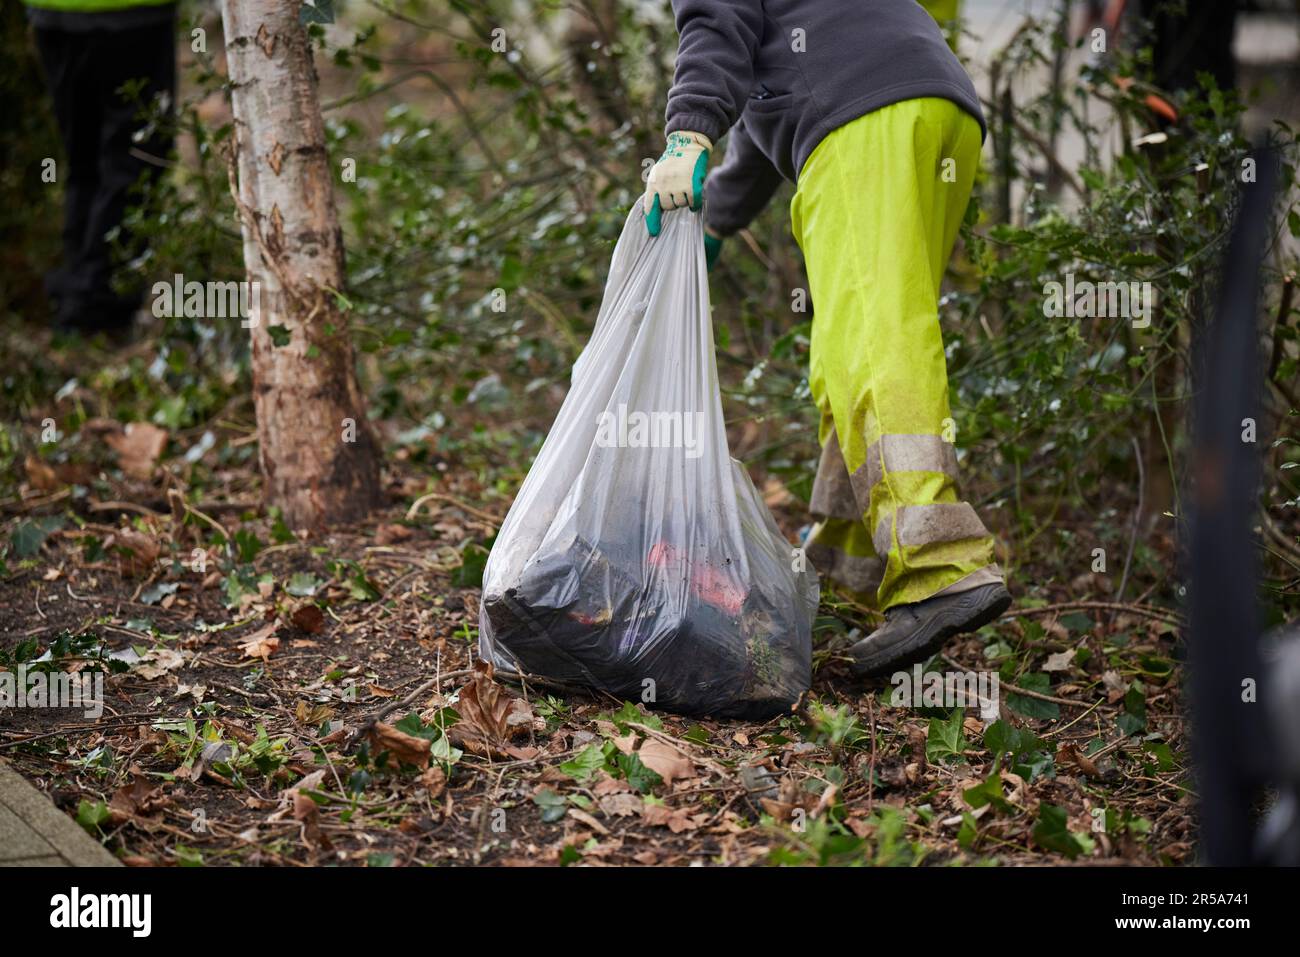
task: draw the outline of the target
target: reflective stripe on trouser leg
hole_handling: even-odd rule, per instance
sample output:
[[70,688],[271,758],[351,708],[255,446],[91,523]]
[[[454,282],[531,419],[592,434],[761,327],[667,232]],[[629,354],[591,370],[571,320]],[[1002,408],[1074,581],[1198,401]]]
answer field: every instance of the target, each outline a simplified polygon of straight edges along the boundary
[[[949,100],[928,98],[900,102],[865,115],[832,132],[819,144],[801,171],[791,221],[807,265],[814,311],[810,356],[810,386],[822,414],[821,438],[826,445],[834,436],[861,524],[873,541],[872,552],[884,560],[876,604],[882,609],[1001,579],[993,560],[993,540],[971,508],[957,497],[955,453],[944,437],[949,425],[946,366],[937,315],[939,284],[966,206],[979,157],[980,136],[977,122]],[[853,524],[841,506],[829,512],[826,503],[846,501],[841,482],[837,494],[823,496],[821,513],[829,516],[816,541],[837,539],[863,553],[859,533],[830,526],[832,520]]]
[[862,521],[864,510],[860,508],[832,426],[825,439],[810,502],[810,511],[821,519],[813,528],[804,547],[807,558],[819,572],[847,589],[868,606],[874,606],[883,571],[883,563],[874,550],[871,533]]

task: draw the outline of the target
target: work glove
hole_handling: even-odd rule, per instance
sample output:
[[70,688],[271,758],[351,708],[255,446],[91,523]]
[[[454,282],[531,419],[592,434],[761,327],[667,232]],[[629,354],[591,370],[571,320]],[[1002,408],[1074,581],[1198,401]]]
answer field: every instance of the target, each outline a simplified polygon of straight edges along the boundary
[[666,149],[651,171],[643,199],[647,230],[652,237],[660,233],[663,210],[687,207],[697,211],[702,207],[704,180],[712,144],[709,138],[699,133],[687,131],[674,131],[668,135]]
[[714,233],[706,226],[704,230],[704,245],[707,269],[711,272],[720,254],[722,243],[722,238]]

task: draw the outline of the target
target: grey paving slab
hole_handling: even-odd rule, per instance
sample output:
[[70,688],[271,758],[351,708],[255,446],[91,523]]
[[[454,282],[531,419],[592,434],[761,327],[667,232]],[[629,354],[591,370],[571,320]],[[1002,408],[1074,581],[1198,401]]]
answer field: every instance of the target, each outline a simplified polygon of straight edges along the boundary
[[70,865],[61,857],[53,855],[44,857],[26,858],[0,861],[0,866],[7,867],[65,867]]
[[16,859],[45,856],[57,853],[52,846],[6,805],[0,803],[0,865]]
[[[35,861],[44,861],[50,865],[49,857],[69,866],[121,866],[118,861],[69,817],[55,807],[49,799],[0,760],[0,866]],[[10,850],[11,841],[14,848],[23,848],[22,852]]]

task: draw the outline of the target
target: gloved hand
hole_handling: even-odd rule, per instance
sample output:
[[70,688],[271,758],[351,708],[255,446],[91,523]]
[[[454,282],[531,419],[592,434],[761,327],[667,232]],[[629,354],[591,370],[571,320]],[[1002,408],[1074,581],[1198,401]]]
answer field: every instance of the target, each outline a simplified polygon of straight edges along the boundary
[[706,263],[707,269],[711,272],[720,254],[723,238],[717,235],[706,226],[704,230],[704,246],[706,257]]
[[668,135],[666,149],[651,171],[642,203],[650,236],[657,236],[660,232],[662,210],[688,207],[697,211],[702,207],[704,181],[712,142],[703,134],[687,131],[674,131]]

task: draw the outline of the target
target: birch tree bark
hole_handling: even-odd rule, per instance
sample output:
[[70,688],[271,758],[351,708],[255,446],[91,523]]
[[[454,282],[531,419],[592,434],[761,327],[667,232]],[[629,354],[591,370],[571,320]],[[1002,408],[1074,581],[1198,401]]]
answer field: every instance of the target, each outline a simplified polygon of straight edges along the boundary
[[265,501],[282,509],[287,523],[296,528],[361,519],[380,501],[379,450],[365,415],[364,401],[357,382],[347,320],[336,296],[344,284],[344,256],[309,38],[299,19],[300,0],[223,0],[221,5],[235,126],[231,179],[243,231],[243,254],[249,282],[257,282],[259,309],[251,321],[251,367]]

